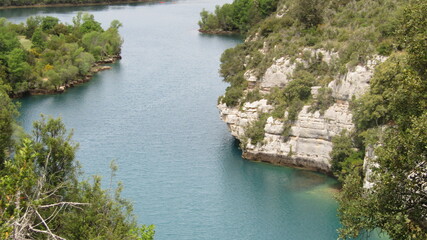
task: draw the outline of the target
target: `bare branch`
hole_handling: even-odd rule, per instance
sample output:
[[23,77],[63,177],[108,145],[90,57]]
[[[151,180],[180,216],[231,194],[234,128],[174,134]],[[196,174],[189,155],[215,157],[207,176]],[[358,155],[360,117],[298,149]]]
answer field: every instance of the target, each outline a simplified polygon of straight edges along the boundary
[[57,206],[64,205],[68,205],[74,207],[84,205],[90,205],[89,203],[85,203],[71,202],[60,202],[52,204],[44,205],[39,206],[39,208],[47,208]]
[[[48,231],[38,230],[41,231],[52,236],[55,239],[65,240],[67,239],[58,236],[52,233],[49,227],[46,223],[42,216],[41,216],[37,210],[35,210],[35,212],[39,218],[43,223],[44,227],[45,226],[47,230]],[[31,228],[33,227],[30,224],[30,229],[34,230],[32,231],[37,231],[38,229]]]
[[46,231],[34,228],[31,226],[30,225],[30,229],[35,232],[47,234],[51,236],[55,239],[63,240],[67,240],[66,239],[61,237],[54,234],[49,231]]

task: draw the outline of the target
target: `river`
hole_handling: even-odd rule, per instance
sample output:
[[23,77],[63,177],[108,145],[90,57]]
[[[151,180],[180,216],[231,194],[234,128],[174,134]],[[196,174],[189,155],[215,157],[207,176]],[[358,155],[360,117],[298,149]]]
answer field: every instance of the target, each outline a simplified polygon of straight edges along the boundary
[[0,10],[0,17],[5,17],[14,22],[21,22],[32,15],[52,15],[68,23],[80,11],[92,13],[106,28],[113,19],[118,19],[125,26],[120,30],[124,40],[122,60],[112,65],[112,69],[95,75],[91,82],[68,90],[65,94],[28,97],[20,100],[21,104],[19,121],[27,131],[31,130],[32,121],[39,119],[40,113],[62,118],[68,128],[74,129],[74,141],[81,143],[77,156],[87,177],[96,174],[108,179],[110,175],[109,164],[114,158],[120,167],[115,179],[124,183],[123,196],[134,203],[135,214],[140,224],[156,224],[156,239],[250,239],[329,240],[337,238],[337,229],[340,225],[337,216],[337,204],[333,197],[335,181],[323,175],[311,172],[251,162],[241,158],[241,152],[226,126],[219,118],[216,102],[227,86],[220,78],[218,72],[220,55],[226,49],[240,43],[242,39],[230,36],[210,36],[199,34],[197,23],[201,9],[213,10],[215,5],[230,2],[226,0],[183,0],[124,5]]

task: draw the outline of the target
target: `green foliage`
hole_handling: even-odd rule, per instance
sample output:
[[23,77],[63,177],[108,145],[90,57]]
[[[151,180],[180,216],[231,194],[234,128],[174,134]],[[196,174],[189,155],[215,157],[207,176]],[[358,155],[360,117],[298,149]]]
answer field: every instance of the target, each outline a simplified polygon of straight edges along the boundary
[[410,116],[419,116],[427,107],[427,100],[425,78],[419,76],[417,72],[413,69],[408,60],[408,55],[404,53],[398,53],[392,55],[386,62],[377,67],[376,71],[371,81],[371,88],[370,92],[354,102],[353,107],[353,115],[358,129],[363,130],[385,124],[397,124],[403,127],[410,124]]
[[103,30],[100,23],[96,21],[95,20],[93,15],[86,13],[83,14],[82,13],[78,13],[78,14],[82,14],[82,17],[81,15],[82,23],[79,23],[79,25],[78,29],[79,33],[83,35],[87,33],[94,32],[103,32]]
[[49,16],[45,16],[47,17],[42,18],[41,24],[41,28],[44,32],[48,32],[52,30],[57,24],[58,26],[59,20],[60,19],[53,17]]
[[335,136],[332,138],[333,148],[330,154],[331,160],[331,169],[333,173],[341,182],[344,181],[348,174],[352,173],[356,169],[362,170],[360,169],[363,164],[363,152],[357,151],[354,147],[353,141],[350,135],[346,131],[342,131],[340,135]]
[[427,143],[427,114],[425,113],[419,117],[411,118],[411,126],[404,131],[399,127],[392,127],[388,128],[383,140],[382,146],[375,151],[379,167],[374,168],[374,187],[368,190],[361,187],[361,179],[354,181],[355,176],[347,179],[339,198],[340,206],[339,212],[343,227],[340,231],[340,237],[355,237],[365,230],[370,231],[376,228],[380,228],[384,231],[393,239],[423,239],[427,237],[425,218],[427,211],[423,204],[427,199],[423,185],[425,184],[427,152],[425,147]]
[[8,156],[13,145],[12,135],[13,133],[13,128],[14,118],[18,115],[16,103],[15,105],[8,96],[8,91],[10,91],[10,87],[4,86],[0,81],[0,171],[2,168],[4,162]]
[[[94,63],[120,54],[123,41],[120,36],[118,29],[122,26],[119,21],[113,20],[110,27],[104,31],[99,22],[95,21],[93,15],[85,13],[79,13],[73,20],[74,25],[70,25],[59,22],[58,18],[37,16],[28,18],[25,25],[12,24],[3,19],[0,23],[0,77],[4,82],[12,87],[12,95],[34,89],[45,89],[54,90],[72,81],[85,77],[90,71]],[[21,43],[25,43],[26,47],[22,47]]]
[[46,117],[42,115],[42,120],[33,123],[33,131],[32,133],[34,137],[33,145],[38,154],[37,153],[36,163],[39,168],[46,172],[46,182],[54,186],[67,181],[71,180],[75,178],[76,167],[74,161],[77,145],[71,141],[72,133],[67,133],[65,126],[60,119],[51,119],[53,118],[46,119]]
[[234,80],[239,80],[232,77],[234,77],[240,75],[238,74],[243,75],[244,67],[244,61],[245,57],[243,49],[239,47],[235,47],[237,48],[232,48],[225,50],[220,59],[221,63],[220,73],[222,77],[223,77],[225,82],[229,82],[233,85],[239,84],[239,82]]
[[33,48],[35,48],[40,52],[44,50],[46,46],[46,43],[47,37],[45,33],[44,34],[41,28],[37,28],[34,32],[31,39]]
[[123,2],[137,2],[140,0],[107,0],[109,1],[101,0],[3,0],[0,4],[0,6],[6,7],[11,6],[24,6],[41,5],[45,5],[66,4],[71,4],[75,5],[86,4],[108,4],[118,2],[118,3]]
[[249,139],[251,139],[251,144],[256,145],[262,142],[264,138],[265,132],[264,130],[268,115],[264,114],[260,116],[259,115],[259,119],[250,125],[245,129],[245,136]]
[[210,13],[204,10],[200,13],[201,19],[199,22],[200,30],[214,33],[223,31],[245,33],[253,26],[268,16],[277,9],[278,0],[235,0],[230,4],[225,4],[222,6],[216,6],[215,13]]
[[[2,190],[0,194],[0,239],[22,239],[29,236],[34,239],[45,239],[50,237],[72,239],[119,239],[152,240],[154,235],[154,226],[138,226],[132,214],[132,205],[120,196],[122,188],[120,183],[116,189],[102,190],[100,177],[94,177],[93,183],[82,181],[77,168],[77,163],[74,158],[77,145],[72,142],[71,135],[65,128],[61,120],[42,117],[42,120],[34,123],[33,134],[20,139],[13,152],[14,154],[7,158],[0,172],[0,186]],[[8,140],[0,139],[3,147]]]
[[332,89],[327,87],[323,87],[319,89],[318,88],[318,93],[317,97],[312,104],[309,109],[310,113],[311,112],[319,111],[322,116],[326,110],[336,102],[332,96]]
[[403,11],[400,23],[401,28],[398,32],[397,42],[404,52],[392,53],[390,58],[378,67],[371,81],[370,91],[353,103],[353,112],[356,125],[366,144],[380,144],[375,151],[376,159],[373,160],[375,165],[370,167],[373,172],[370,180],[375,185],[370,189],[363,189],[360,176],[355,174],[347,178],[342,192],[339,197],[340,206],[339,213],[343,226],[340,230],[341,238],[355,237],[364,232],[379,228],[386,233],[393,239],[427,239],[426,209],[424,204],[427,200],[424,187],[426,174],[427,147],[426,77],[425,73],[424,52],[426,40],[418,37],[427,35],[424,27],[427,18],[426,9],[427,5],[422,1],[411,1],[410,5]]
[[299,71],[295,73],[294,72],[293,80],[286,85],[286,86],[283,90],[283,96],[286,102],[292,102],[293,100],[298,99],[302,101],[308,100],[311,95],[311,88],[313,85],[315,81],[314,76],[310,73],[306,71]]
[[224,96],[221,101],[221,102],[226,104],[229,107],[237,106],[239,103],[240,98],[243,96],[243,89],[239,87],[227,87],[226,92]]
[[29,64],[27,62],[27,58],[25,50],[19,48],[15,48],[10,52],[6,56],[6,62],[8,67],[9,75],[9,79],[8,79],[11,86],[15,89],[20,89],[21,83],[25,81],[25,79],[30,79],[31,73],[31,68]]
[[305,25],[306,28],[310,28],[315,27],[320,24],[321,24],[323,20],[323,15],[322,17],[325,1],[321,0],[298,0],[293,10],[294,13],[297,17],[300,22]]
[[260,89],[254,89],[256,90],[250,91],[248,92],[245,97],[243,101],[242,102],[242,103],[247,102],[253,102],[258,101],[262,99],[262,96],[259,90]]
[[32,17],[27,18],[26,23],[25,35],[27,39],[31,39],[35,31],[40,25],[41,21],[41,17],[39,16],[35,16],[37,17],[30,16]]
[[20,46],[19,40],[17,38],[16,34],[13,32],[7,31],[9,30],[5,27],[0,26],[0,59],[2,59],[2,55],[11,51],[16,48],[19,48]]
[[[330,89],[322,87],[316,99],[310,99],[311,86],[327,86],[330,81],[338,76],[342,77],[358,65],[365,65],[377,54],[390,57],[385,62],[377,66],[374,75],[370,81],[370,90],[358,99],[352,99],[351,108],[357,130],[354,134],[343,133],[333,138],[333,149],[331,153],[333,174],[343,183],[343,190],[339,195],[340,208],[339,213],[343,227],[340,231],[340,238],[353,238],[367,234],[376,229],[386,232],[392,239],[426,239],[425,185],[426,167],[426,147],[427,71],[427,30],[427,2],[420,0],[407,1],[401,0],[383,0],[379,1],[363,0],[330,0],[326,1],[310,0],[282,0],[279,13],[265,17],[253,16],[258,22],[250,27],[246,41],[223,54],[220,73],[231,86],[227,91],[236,91],[234,104],[243,104],[259,97],[255,95],[241,95],[247,90],[243,75],[250,72],[260,80],[251,86],[251,92],[256,93],[267,69],[276,61],[283,58],[297,64],[294,72],[287,77],[292,80],[285,85],[271,88],[270,93],[264,96],[275,109],[268,114],[285,122],[283,137],[289,136],[292,125],[304,105],[313,101],[309,110],[324,112],[334,101]],[[374,152],[378,158],[370,168],[373,172],[373,189],[363,189],[363,152],[366,145],[381,146]],[[261,119],[248,127],[247,137],[257,144],[262,141],[265,122]],[[235,1],[242,10],[239,15],[240,22],[232,18],[224,18],[235,24],[233,28],[246,33],[243,25],[246,9],[251,9],[245,1]],[[222,15],[217,13],[210,16],[216,28],[221,30],[217,16]],[[324,59],[317,49],[330,51],[332,58]]]
[[414,0],[405,10],[402,18],[399,24],[399,29],[398,34],[400,42],[410,55],[411,65],[421,73],[419,74],[426,76],[427,74],[427,31],[426,27],[427,23],[427,2],[420,0]]

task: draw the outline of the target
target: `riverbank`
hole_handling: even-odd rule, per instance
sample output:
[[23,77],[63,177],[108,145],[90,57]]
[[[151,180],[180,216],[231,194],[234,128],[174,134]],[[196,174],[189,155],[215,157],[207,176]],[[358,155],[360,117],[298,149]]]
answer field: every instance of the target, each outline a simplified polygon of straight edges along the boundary
[[92,67],[89,73],[82,77],[75,80],[69,82],[54,89],[30,89],[26,91],[12,94],[10,97],[15,99],[24,97],[28,96],[41,95],[58,94],[63,93],[69,88],[88,82],[92,79],[93,75],[99,72],[111,69],[111,66],[107,66],[104,64],[112,64],[123,58],[119,55],[115,56],[111,56],[95,63]]
[[[0,10],[3,9],[10,9],[29,8],[38,8],[59,7],[66,7],[87,6],[93,6],[114,5],[124,4],[135,3],[139,3],[156,2],[160,2],[156,0],[126,0],[128,1],[114,2],[93,3],[77,3],[71,4],[73,3],[69,3],[39,4],[30,5],[14,6],[0,6]],[[164,0],[167,1],[169,0]]]

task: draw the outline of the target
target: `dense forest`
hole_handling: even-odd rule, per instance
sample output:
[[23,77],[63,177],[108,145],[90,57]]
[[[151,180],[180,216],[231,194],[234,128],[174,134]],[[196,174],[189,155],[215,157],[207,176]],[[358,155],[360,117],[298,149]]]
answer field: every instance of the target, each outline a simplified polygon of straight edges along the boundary
[[73,20],[73,24],[62,23],[57,18],[48,16],[44,17],[39,16],[27,18],[26,23],[17,24],[11,23],[0,17],[0,78],[9,90],[9,94],[14,95],[36,89],[55,90],[75,80],[83,78],[90,72],[93,65],[97,62],[120,54],[122,41],[118,31],[121,23],[116,20],[112,21],[110,26],[106,31],[102,28],[100,23],[96,21],[92,15],[85,13],[79,13]]
[[21,6],[42,5],[46,5],[65,4],[73,4],[77,5],[82,4],[101,4],[120,3],[135,2],[144,1],[142,0],[3,0],[1,4],[0,2],[0,7],[17,6]]
[[118,167],[112,161],[110,186],[106,189],[102,189],[100,176],[85,180],[75,156],[78,146],[72,139],[72,131],[67,130],[61,120],[43,116],[39,121],[34,122],[32,133],[26,133],[14,122],[18,114],[18,104],[11,100],[9,95],[32,88],[54,88],[75,78],[85,75],[96,61],[111,55],[119,54],[122,41],[117,29],[122,25],[117,21],[113,21],[110,28],[104,31],[90,14],[78,14],[73,21],[73,25],[63,24],[55,17],[30,17],[25,24],[14,24],[0,18],[0,190],[0,239],[124,239],[147,240],[154,239],[154,226],[139,226],[132,214],[132,205],[120,196],[122,185],[113,186],[113,178]]
[[[332,139],[333,149],[330,155],[333,175],[344,185],[337,197],[340,204],[339,215],[341,221],[340,238],[346,239],[364,235],[378,229],[394,239],[427,239],[427,45],[427,2],[422,0],[357,0],[292,0],[270,1],[236,0],[232,3],[217,7],[213,13],[202,11],[199,24],[202,32],[220,33],[224,31],[238,32],[246,36],[246,41],[234,48],[226,50],[222,55],[220,73],[226,82],[231,84],[219,101],[230,107],[242,107],[245,102],[267,99],[274,109],[268,113],[260,114],[259,119],[245,130],[245,135],[255,144],[263,140],[266,121],[269,116],[286,121],[282,137],[289,137],[291,125],[304,105],[311,105],[310,110],[322,113],[338,100],[333,98],[328,83],[359,65],[364,65],[375,58],[388,59],[377,66],[370,83],[369,91],[357,99],[350,100],[355,131],[342,133]],[[298,64],[290,77],[292,81],[282,87],[276,87],[265,93],[255,85],[249,88],[245,75],[248,71],[259,79],[274,62],[283,55],[295,62],[298,57],[304,63]],[[369,187],[363,186],[366,173],[363,167],[365,152],[373,148],[375,157],[369,165],[372,172],[368,180],[373,184]],[[318,49],[335,53],[338,58],[328,64],[322,61],[323,56],[311,52]],[[320,86],[316,100],[311,96],[312,86]]]

